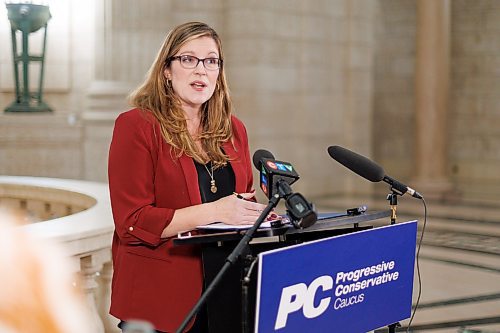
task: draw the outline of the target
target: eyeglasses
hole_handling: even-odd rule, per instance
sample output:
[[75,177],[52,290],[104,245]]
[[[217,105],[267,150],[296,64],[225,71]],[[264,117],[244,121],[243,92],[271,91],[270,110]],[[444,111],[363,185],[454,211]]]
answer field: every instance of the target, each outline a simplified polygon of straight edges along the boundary
[[183,68],[188,69],[193,69],[197,67],[200,62],[202,62],[206,70],[215,70],[219,69],[222,65],[222,60],[218,58],[209,58],[201,59],[194,56],[188,55],[183,55],[179,56],[172,56],[169,61],[178,60]]

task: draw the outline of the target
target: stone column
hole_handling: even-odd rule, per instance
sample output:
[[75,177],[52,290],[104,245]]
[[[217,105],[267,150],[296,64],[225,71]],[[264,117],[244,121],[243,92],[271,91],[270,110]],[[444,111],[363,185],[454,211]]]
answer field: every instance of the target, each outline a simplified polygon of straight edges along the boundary
[[[102,333],[115,333],[120,332],[117,327],[118,320],[109,314],[110,296],[110,285],[112,277],[112,271],[111,252],[109,247],[105,247],[94,251],[85,256],[80,258],[80,273],[82,278],[83,288],[88,307],[93,317],[93,326],[91,332]],[[81,240],[83,244],[85,242]]]
[[112,129],[114,120],[118,114],[126,109],[126,98],[129,88],[126,83],[116,78],[115,71],[121,61],[120,53],[115,44],[114,29],[116,22],[113,7],[113,0],[105,0],[95,4],[95,43],[94,78],[87,91],[85,111],[81,115],[84,126],[85,141],[84,146],[84,179],[96,181],[107,181],[106,175],[107,151],[111,137]]
[[117,333],[121,331],[117,328],[118,320],[109,315],[110,304],[111,288],[111,283],[113,271],[112,261],[108,261],[103,264],[102,269],[99,275],[98,281],[99,285],[98,298],[98,311],[103,322],[106,333]]
[[107,181],[107,155],[113,127],[114,121],[119,114],[131,108],[127,102],[127,95],[142,82],[146,73],[172,24],[169,16],[172,10],[170,2],[162,0],[151,0],[146,4],[140,1],[130,0],[104,0],[96,2],[95,13],[95,55],[93,80],[88,89],[86,99],[86,108],[82,115],[85,139],[84,148],[84,179],[96,181]]
[[96,279],[101,268],[102,263],[96,262],[95,258],[91,255],[87,256],[88,257],[81,258],[81,273],[84,293],[88,308],[93,318],[92,323],[89,323],[89,331],[97,333],[103,333],[105,332],[103,323],[101,318],[99,315],[96,302],[96,292],[99,286]]
[[418,190],[428,198],[443,199],[451,190],[451,184],[447,176],[447,162],[448,158],[447,145],[447,116],[449,104],[450,48],[450,0],[418,0],[417,5],[416,78],[415,94],[416,114],[416,178],[412,183]]

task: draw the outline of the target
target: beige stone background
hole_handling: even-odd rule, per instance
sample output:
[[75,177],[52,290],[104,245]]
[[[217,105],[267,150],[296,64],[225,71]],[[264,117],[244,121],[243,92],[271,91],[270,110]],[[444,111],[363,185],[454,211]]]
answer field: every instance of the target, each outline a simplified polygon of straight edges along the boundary
[[[222,36],[228,76],[237,115],[247,125],[252,153],[259,148],[270,149],[278,159],[292,162],[302,177],[293,187],[324,209],[344,209],[355,203],[368,203],[370,208],[387,209],[387,185],[371,183],[352,173],[331,159],[325,150],[331,145],[345,146],[378,162],[389,175],[407,183],[422,193],[430,203],[430,216],[421,253],[424,291],[415,323],[419,325],[431,324],[433,332],[467,332],[461,329],[482,318],[475,326],[484,325],[484,332],[500,332],[500,218],[500,0],[494,0],[52,0],[48,0],[53,17],[48,26],[48,44],[45,83],[45,100],[55,109],[52,114],[0,113],[0,175],[23,175],[106,181],[107,155],[114,120],[119,113],[127,110],[126,95],[141,82],[168,31],[177,24],[190,20],[202,20],[213,26]],[[4,4],[0,8],[0,111],[14,100],[10,28]],[[398,207],[402,219],[423,218],[421,202],[404,197]],[[37,32],[31,38],[34,53],[42,35]],[[435,331],[439,323],[460,321],[445,329]]]
[[[310,1],[290,0],[259,1],[109,0],[76,1],[48,0],[53,17],[48,25],[48,43],[44,98],[54,109],[53,114],[0,114],[0,175],[33,175],[106,181],[106,157],[113,121],[118,114],[126,110],[125,95],[141,82],[167,32],[175,25],[188,20],[202,20],[215,27],[223,37],[229,81],[236,108],[235,113],[247,124],[252,151],[263,147],[273,152],[277,158],[292,162],[302,176],[295,188],[313,197],[327,194],[368,193],[387,190],[385,186],[371,184],[341,167],[326,154],[328,145],[341,145],[374,159],[393,177],[410,183],[416,176],[416,161],[431,163],[437,159],[445,162],[445,176],[454,188],[453,197],[476,201],[495,200],[500,197],[500,176],[498,170],[500,155],[499,117],[500,49],[500,2],[493,0],[457,0],[449,2],[450,24],[450,86],[446,128],[438,134],[446,140],[447,151],[441,156],[416,156],[415,64],[416,60],[417,2],[412,0],[314,0]],[[0,7],[0,109],[13,102],[13,84],[10,28],[4,7]],[[30,41],[34,52],[41,37],[35,34]]]
[[[235,113],[247,124],[252,151],[263,147],[273,152],[277,158],[292,162],[302,176],[295,188],[312,197],[328,194],[365,193],[388,190],[382,185],[373,185],[349,172],[330,158],[326,152],[328,145],[341,145],[374,159],[392,176],[409,183],[416,178],[416,162],[433,164],[437,158],[445,162],[445,178],[453,187],[453,198],[478,201],[494,201],[500,198],[500,174],[498,170],[500,157],[500,85],[500,2],[493,0],[457,0],[448,2],[450,18],[450,84],[446,126],[437,135],[445,140],[447,150],[440,156],[417,156],[416,143],[415,69],[416,64],[417,2],[412,0],[282,0],[266,1],[106,0],[78,1],[48,0],[53,17],[48,26],[48,44],[44,99],[56,110],[51,114],[0,114],[0,175],[33,175],[106,181],[106,157],[113,121],[120,112],[127,110],[126,93],[141,82],[167,32],[175,25],[188,20],[200,20],[209,23],[223,36],[227,70],[236,108]],[[5,7],[0,7],[0,109],[13,102],[13,84],[10,30]],[[33,36],[31,42],[35,51],[41,36]]]

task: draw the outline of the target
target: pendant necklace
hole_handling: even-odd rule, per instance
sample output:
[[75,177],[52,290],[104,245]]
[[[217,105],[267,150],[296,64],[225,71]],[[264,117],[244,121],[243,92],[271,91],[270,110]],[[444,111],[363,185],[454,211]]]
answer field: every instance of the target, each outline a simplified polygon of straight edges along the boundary
[[[210,184],[211,184],[210,188],[211,192],[215,194],[217,191],[217,189],[214,177],[214,172],[212,163],[210,160],[210,170],[207,167],[205,163],[204,166],[208,173],[211,179]],[[211,172],[209,171],[211,170]]]

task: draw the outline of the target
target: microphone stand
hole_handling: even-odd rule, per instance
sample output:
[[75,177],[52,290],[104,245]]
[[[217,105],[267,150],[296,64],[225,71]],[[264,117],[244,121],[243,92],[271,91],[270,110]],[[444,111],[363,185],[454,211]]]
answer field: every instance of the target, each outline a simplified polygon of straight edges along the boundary
[[251,322],[249,307],[249,289],[251,281],[251,275],[255,266],[258,262],[258,257],[247,256],[246,261],[248,262],[249,266],[244,269],[245,273],[242,282],[242,309],[241,313],[242,319],[242,333],[250,332],[250,320]]
[[392,190],[392,192],[388,194],[386,199],[388,200],[390,204],[391,214],[391,225],[392,225],[396,224],[396,220],[397,202],[397,197],[398,193],[396,191]]
[[287,193],[282,192],[280,184],[278,183],[278,193],[271,197],[268,204],[252,227],[246,231],[242,238],[229,256],[227,257],[223,266],[201,296],[197,302],[176,331],[176,333],[182,333],[189,322],[206,302],[210,296],[222,279],[222,278],[231,266],[235,263],[246,248],[252,239],[254,234],[264,220],[272,210],[276,207],[279,202]]
[[[397,217],[396,213],[397,209],[397,195],[400,194],[391,187],[391,193],[388,194],[386,199],[389,201],[391,212],[390,224],[392,225],[396,224],[396,217]],[[395,333],[397,328],[402,326],[399,322],[397,322],[392,324],[388,325],[388,333]]]

